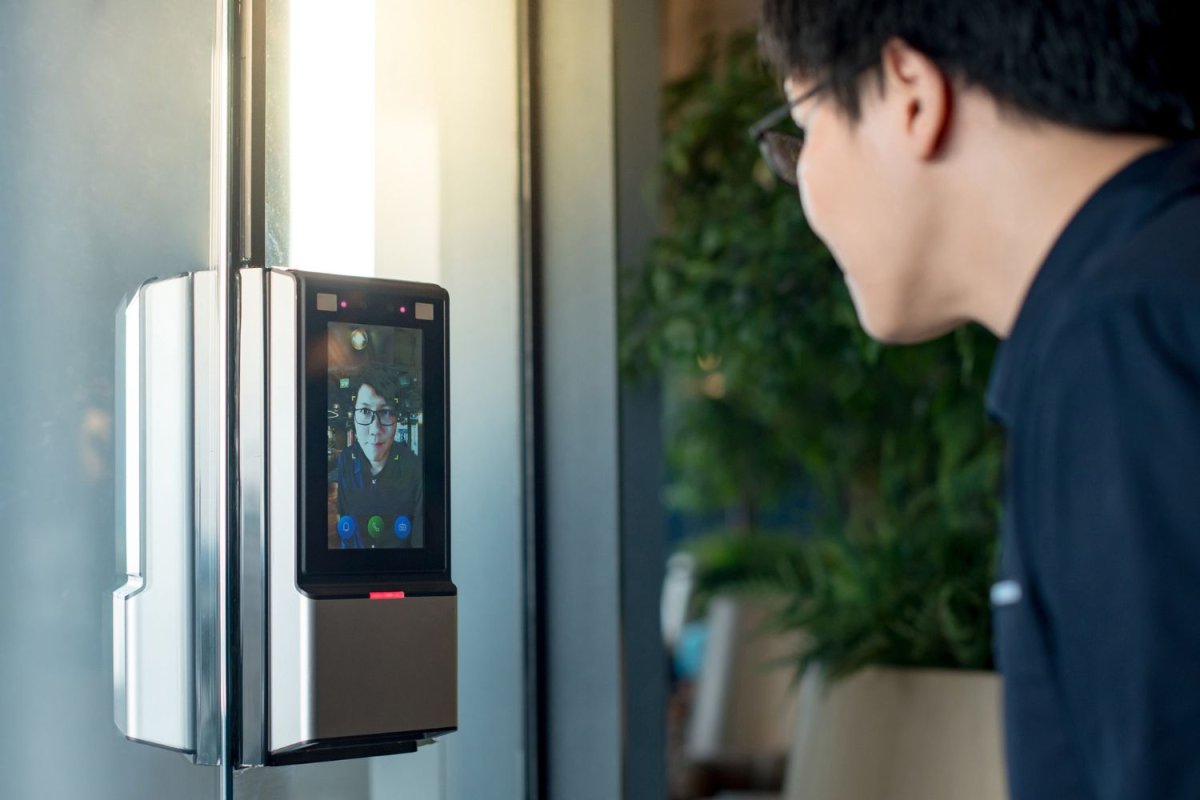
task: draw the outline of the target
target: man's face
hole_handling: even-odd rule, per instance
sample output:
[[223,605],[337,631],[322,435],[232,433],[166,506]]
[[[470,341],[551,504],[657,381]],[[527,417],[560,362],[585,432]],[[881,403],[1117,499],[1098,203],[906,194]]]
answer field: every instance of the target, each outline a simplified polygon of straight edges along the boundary
[[[364,453],[370,461],[377,463],[386,460],[393,442],[397,424],[392,404],[376,392],[372,386],[364,384],[358,390],[354,413],[356,434],[356,438]],[[392,411],[390,424],[382,424],[381,413],[385,409]],[[365,424],[360,420],[367,416],[373,417],[369,423]],[[365,414],[361,409],[368,409],[372,414]]]
[[[943,287],[937,279],[936,258],[931,258],[938,232],[925,181],[931,172],[930,164],[914,158],[910,142],[905,141],[897,111],[872,80],[863,90],[860,119],[853,121],[823,92],[793,108],[793,116],[806,135],[796,171],[800,195],[810,227],[827,244],[842,270],[863,328],[877,340],[901,342],[921,341],[939,335],[960,321],[949,316]],[[794,80],[785,85],[789,97],[800,97],[809,87],[803,80]]]

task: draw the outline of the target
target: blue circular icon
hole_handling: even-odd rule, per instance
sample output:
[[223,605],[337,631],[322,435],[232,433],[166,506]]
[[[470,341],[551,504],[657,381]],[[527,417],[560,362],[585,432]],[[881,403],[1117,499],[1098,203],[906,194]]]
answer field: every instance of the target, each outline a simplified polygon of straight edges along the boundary
[[405,539],[411,534],[411,524],[409,518],[402,515],[397,517],[394,524],[394,532],[398,538]]
[[344,542],[348,542],[356,536],[357,532],[357,525],[355,520],[352,516],[346,515],[342,515],[338,521],[337,528],[339,535]]

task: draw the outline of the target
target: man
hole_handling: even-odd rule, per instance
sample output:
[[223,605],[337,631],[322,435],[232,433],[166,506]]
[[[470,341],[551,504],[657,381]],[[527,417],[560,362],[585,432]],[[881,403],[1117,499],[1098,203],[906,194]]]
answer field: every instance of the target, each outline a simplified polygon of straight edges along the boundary
[[[844,273],[863,327],[881,341],[918,343],[974,320],[1004,339],[989,388],[988,409],[1006,428],[1009,445],[1001,572],[993,593],[997,656],[1005,687],[1006,745],[1012,796],[1024,800],[1200,798],[1200,146],[1194,142],[1200,84],[1200,49],[1191,41],[1200,27],[1192,0],[763,0],[763,50],[783,76],[789,106],[756,128],[769,163],[782,177],[796,183],[812,229],[828,244]],[[802,148],[770,127],[788,114],[804,132]]]
[[357,379],[358,387],[353,397],[354,444],[339,453],[329,477],[333,494],[331,501],[337,509],[336,538],[331,531],[331,546],[353,549],[365,548],[423,547],[423,483],[420,459],[406,446],[394,443],[398,425],[398,388],[392,375],[378,366],[366,371]]

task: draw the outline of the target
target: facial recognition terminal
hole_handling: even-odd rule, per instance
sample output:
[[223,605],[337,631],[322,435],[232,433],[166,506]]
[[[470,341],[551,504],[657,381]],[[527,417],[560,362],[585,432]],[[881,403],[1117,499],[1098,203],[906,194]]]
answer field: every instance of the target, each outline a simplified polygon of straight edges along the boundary
[[114,593],[114,691],[117,724],[129,738],[184,751],[199,763],[211,763],[218,668],[216,585],[224,578],[235,599],[227,644],[234,656],[226,710],[235,718],[240,766],[273,765],[410,751],[457,727],[457,599],[450,561],[448,395],[448,296],[436,285],[332,276],[278,269],[240,271],[237,353],[238,526],[229,542],[213,534],[215,402],[198,389],[211,381],[216,363],[215,276],[206,272],[149,282],[135,292],[118,319],[125,353],[121,408],[124,487],[121,530],[127,582]]

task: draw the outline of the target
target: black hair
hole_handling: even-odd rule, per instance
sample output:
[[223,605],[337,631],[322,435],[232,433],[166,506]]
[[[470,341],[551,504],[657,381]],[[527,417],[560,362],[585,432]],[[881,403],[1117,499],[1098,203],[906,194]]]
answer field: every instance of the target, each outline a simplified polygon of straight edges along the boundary
[[879,77],[884,44],[896,37],[927,56],[951,79],[987,92],[1002,105],[1030,116],[1078,128],[1102,132],[1150,134],[1177,140],[1196,136],[1196,109],[1200,100],[1200,49],[1192,40],[1200,26],[1199,0],[763,0],[760,39],[764,54],[779,73],[825,83],[840,107],[853,119],[858,119],[865,76]]
[[388,402],[399,409],[401,389],[399,379],[399,370],[376,364],[369,364],[351,376],[355,386],[354,393],[356,398],[363,385],[370,385],[374,391]]

